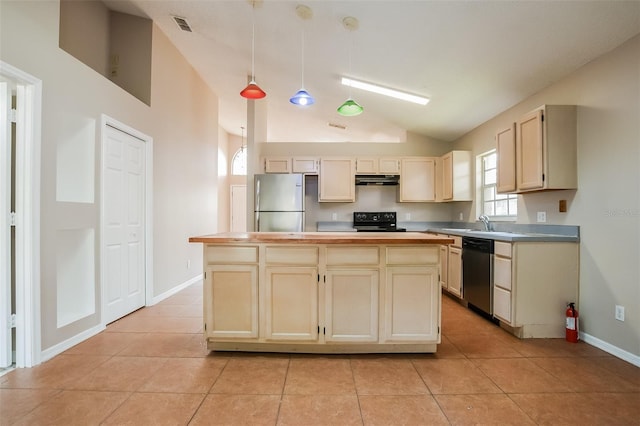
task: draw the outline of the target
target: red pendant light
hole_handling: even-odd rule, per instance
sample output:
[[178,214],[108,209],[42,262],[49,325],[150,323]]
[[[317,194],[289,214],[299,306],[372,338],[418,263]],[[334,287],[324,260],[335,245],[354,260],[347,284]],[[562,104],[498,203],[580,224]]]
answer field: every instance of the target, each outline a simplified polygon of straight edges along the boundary
[[260,99],[265,97],[266,93],[257,85],[253,79],[252,79],[250,83],[240,92],[241,96],[248,99]]
[[255,1],[252,4],[253,11],[252,12],[252,68],[251,79],[249,83],[240,93],[241,96],[248,99],[260,99],[265,97],[266,93],[259,87],[255,81],[255,69],[254,71],[255,62],[254,58],[255,54]]

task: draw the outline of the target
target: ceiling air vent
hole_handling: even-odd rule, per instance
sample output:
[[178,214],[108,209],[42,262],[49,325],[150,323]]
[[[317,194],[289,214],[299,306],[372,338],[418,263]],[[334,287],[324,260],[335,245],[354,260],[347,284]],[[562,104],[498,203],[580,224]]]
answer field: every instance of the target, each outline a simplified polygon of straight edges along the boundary
[[189,32],[192,32],[192,30],[185,18],[180,17],[176,16],[172,16],[172,17],[181,30]]

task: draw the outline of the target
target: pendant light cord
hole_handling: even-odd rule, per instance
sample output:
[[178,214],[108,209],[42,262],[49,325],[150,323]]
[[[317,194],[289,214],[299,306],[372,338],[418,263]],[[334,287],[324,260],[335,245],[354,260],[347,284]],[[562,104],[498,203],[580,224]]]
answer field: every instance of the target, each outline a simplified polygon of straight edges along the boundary
[[305,86],[304,83],[304,64],[305,66],[304,59],[305,58],[304,54],[305,48],[304,50],[305,45],[305,41],[304,26],[303,26],[301,38],[301,43],[302,49],[301,47],[302,52],[301,65],[301,78],[302,88],[303,90]]
[[255,81],[255,3],[253,3],[252,6],[252,58],[251,81]]

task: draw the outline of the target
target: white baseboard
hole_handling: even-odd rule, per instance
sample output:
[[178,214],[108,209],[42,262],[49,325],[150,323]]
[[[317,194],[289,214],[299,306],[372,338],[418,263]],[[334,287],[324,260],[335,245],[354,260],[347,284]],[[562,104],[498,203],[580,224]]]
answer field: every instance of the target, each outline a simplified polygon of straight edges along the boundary
[[40,362],[44,362],[50,359],[72,347],[97,334],[101,332],[107,328],[102,325],[99,325],[84,331],[62,342],[47,349],[42,351],[40,355]]
[[640,367],[640,356],[636,355],[612,345],[609,343],[588,334],[581,332],[580,335],[580,339],[587,343],[630,363],[636,366]]
[[152,306],[170,297],[192,285],[204,279],[204,274],[200,274],[194,277],[183,283],[153,298],[150,304],[146,306]]

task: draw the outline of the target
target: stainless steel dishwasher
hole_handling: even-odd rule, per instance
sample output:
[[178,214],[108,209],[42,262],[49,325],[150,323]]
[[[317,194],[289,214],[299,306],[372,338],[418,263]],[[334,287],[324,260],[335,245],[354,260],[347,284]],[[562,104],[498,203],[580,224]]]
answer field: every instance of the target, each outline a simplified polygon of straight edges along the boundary
[[492,268],[494,248],[494,241],[489,239],[476,238],[472,237],[463,237],[462,242],[463,297],[471,308],[482,313],[491,318],[493,313],[492,292],[493,272]]

